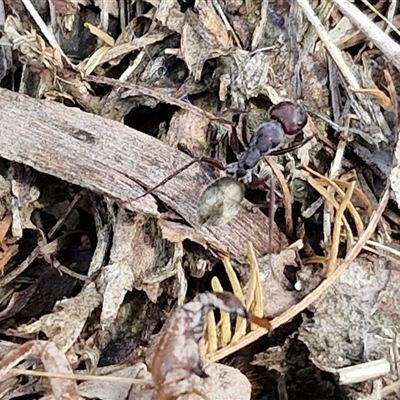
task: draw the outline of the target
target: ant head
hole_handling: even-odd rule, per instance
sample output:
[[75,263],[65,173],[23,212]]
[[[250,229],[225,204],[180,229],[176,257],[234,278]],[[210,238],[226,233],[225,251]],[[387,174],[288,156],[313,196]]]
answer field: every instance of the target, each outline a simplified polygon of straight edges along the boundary
[[305,125],[307,121],[307,114],[305,109],[301,105],[287,101],[276,104],[270,110],[270,117],[272,120],[276,120],[281,123],[286,134],[293,135],[299,133]]

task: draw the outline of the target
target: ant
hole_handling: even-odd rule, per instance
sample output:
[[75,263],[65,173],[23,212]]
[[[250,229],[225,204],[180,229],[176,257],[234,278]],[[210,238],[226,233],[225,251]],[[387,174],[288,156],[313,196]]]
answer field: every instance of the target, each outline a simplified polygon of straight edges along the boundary
[[[280,155],[298,149],[312,138],[308,138],[298,145],[289,148],[276,150],[282,143],[285,135],[294,135],[299,133],[307,122],[307,114],[304,108],[298,104],[286,101],[277,104],[269,109],[269,116],[270,120],[260,125],[253,136],[245,152],[239,155],[238,161],[228,165],[226,169],[228,176],[217,180],[205,189],[200,199],[197,211],[200,223],[211,226],[221,226],[237,215],[241,208],[245,192],[244,183],[261,184],[266,187],[265,183],[258,178],[254,179],[254,171],[264,157],[268,155]],[[269,192],[273,197],[273,188]],[[274,203],[271,198],[270,204]]]
[[142,198],[167,182],[197,162],[204,162],[222,170],[226,170],[227,176],[218,179],[206,188],[200,198],[197,211],[200,225],[217,226],[224,225],[237,215],[241,208],[245,193],[244,183],[260,183],[254,177],[254,171],[264,157],[268,155],[280,155],[296,150],[309,141],[312,137],[307,138],[297,145],[283,149],[278,149],[286,135],[295,135],[301,132],[307,121],[307,113],[304,107],[296,103],[285,101],[272,106],[269,110],[269,121],[260,125],[251,139],[246,151],[238,156],[238,161],[230,164],[226,167],[212,158],[202,157],[194,159],[134,200]]

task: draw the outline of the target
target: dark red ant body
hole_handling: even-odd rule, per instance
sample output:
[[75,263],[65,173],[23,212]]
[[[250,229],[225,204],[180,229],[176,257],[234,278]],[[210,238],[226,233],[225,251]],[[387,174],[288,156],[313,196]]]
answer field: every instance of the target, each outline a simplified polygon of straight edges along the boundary
[[196,162],[205,162],[222,169],[226,169],[228,176],[219,179],[206,188],[201,196],[198,207],[199,223],[213,226],[224,225],[240,211],[245,192],[242,181],[246,183],[252,181],[254,171],[265,155],[280,155],[294,150],[305,144],[310,138],[304,141],[299,145],[284,149],[276,150],[282,143],[285,135],[294,135],[300,132],[307,122],[307,113],[302,106],[285,100],[270,108],[269,113],[270,120],[264,123],[257,129],[244,153],[238,156],[238,161],[230,164],[225,168],[217,161],[204,157],[193,160],[136,199],[143,197],[164,184]]
[[[241,181],[248,183],[253,181],[253,172],[264,156],[282,154],[300,147],[296,146],[289,148],[280,150],[276,150],[282,143],[285,135],[293,135],[299,133],[305,125],[307,121],[307,114],[303,107],[297,104],[289,102],[281,102],[271,108],[269,114],[271,120],[262,124],[257,130],[253,136],[246,151],[240,155],[237,162],[228,165],[226,170],[231,177],[220,178],[208,187],[203,192],[198,205],[198,215],[200,223],[212,226],[219,226],[223,225],[237,215],[241,208],[245,192],[244,187]],[[304,140],[301,145],[305,144]]]
[[[283,140],[285,135],[294,135],[300,132],[307,122],[307,114],[303,107],[297,104],[289,102],[281,102],[271,108],[269,114],[271,120],[262,124],[253,136],[246,151],[242,154],[237,163],[232,164],[228,166],[227,170],[234,172],[237,178],[243,178],[256,167],[265,155],[274,154],[273,150],[280,146]],[[286,149],[287,152],[293,149]]]

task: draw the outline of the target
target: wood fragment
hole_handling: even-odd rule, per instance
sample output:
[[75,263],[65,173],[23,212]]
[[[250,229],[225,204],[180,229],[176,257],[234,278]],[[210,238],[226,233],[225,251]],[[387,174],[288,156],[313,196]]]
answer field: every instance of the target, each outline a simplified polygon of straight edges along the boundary
[[396,69],[400,71],[400,45],[396,42],[388,35],[383,31],[351,2],[347,0],[335,0],[335,4],[342,14],[348,18],[354,26],[355,26],[376,46]]
[[[144,192],[143,187],[148,188],[154,186],[181,166],[190,161],[190,157],[149,136],[116,122],[55,103],[36,100],[4,89],[0,89],[0,107],[2,111],[2,118],[0,122],[0,156],[9,160],[25,164],[37,170],[110,197],[131,210],[155,216],[159,216],[154,199],[149,195],[137,202],[131,201]],[[241,262],[246,260],[247,243],[252,242],[258,257],[268,254],[268,239],[269,219],[257,209],[255,212],[241,211],[238,216],[223,227],[203,227],[199,225],[196,213],[199,195],[210,182],[201,165],[195,165],[190,168],[154,192],[162,201],[196,229],[211,247],[230,254],[233,259]],[[274,223],[273,232],[273,251],[277,252],[288,244],[287,240]]]
[[355,383],[364,382],[376,379],[385,375],[389,374],[391,370],[391,366],[389,361],[385,359],[376,360],[367,362],[357,365],[341,368],[335,371],[337,373],[340,385],[354,385]]

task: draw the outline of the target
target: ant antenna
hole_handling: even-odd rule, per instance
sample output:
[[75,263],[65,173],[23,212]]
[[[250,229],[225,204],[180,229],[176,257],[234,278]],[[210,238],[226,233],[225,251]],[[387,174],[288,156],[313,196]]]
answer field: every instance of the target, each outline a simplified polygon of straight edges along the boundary
[[[222,170],[226,169],[221,163],[214,159],[207,157],[199,157],[195,158],[186,164],[181,167],[173,173],[151,188],[141,195],[133,199],[132,201],[136,201],[142,198],[151,193],[155,190],[162,186],[169,181],[197,162],[202,162],[207,163],[213,166],[218,169]],[[191,155],[190,151],[185,147],[177,147],[182,151]]]
[[308,113],[320,119],[325,122],[334,129],[339,132],[344,132],[346,131],[350,133],[362,136],[365,135],[365,134],[366,133],[361,130],[354,128],[347,128],[340,125],[334,122],[325,116],[316,112],[309,110],[307,110]]
[[193,160],[183,166],[176,171],[172,174],[167,177],[159,183],[153,187],[147,190],[146,192],[139,196],[133,199],[133,201],[136,201],[146,196],[166,183],[194,164],[194,163],[202,161],[201,159],[193,159]]

